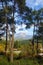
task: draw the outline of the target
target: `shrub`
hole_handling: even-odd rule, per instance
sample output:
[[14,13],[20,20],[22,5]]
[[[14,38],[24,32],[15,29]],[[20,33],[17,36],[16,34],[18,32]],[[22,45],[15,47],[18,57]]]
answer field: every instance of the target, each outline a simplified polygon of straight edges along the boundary
[[0,44],[0,53],[5,51],[5,45],[4,44]]
[[20,48],[21,45],[20,45],[19,41],[16,40],[14,43],[14,48]]

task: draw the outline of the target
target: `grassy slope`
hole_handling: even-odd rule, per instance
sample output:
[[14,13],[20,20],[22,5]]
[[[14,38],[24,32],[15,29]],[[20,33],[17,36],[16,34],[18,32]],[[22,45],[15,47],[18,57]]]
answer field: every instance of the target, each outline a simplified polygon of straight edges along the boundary
[[39,65],[37,61],[38,60],[28,59],[15,59],[13,63],[13,64],[7,61],[5,57],[3,56],[1,56],[0,59],[0,65]]
[[9,62],[5,56],[0,56],[0,65],[43,65],[43,59],[41,59],[33,58],[35,59],[31,58],[27,58],[23,59],[25,58],[18,59],[14,59],[14,62],[13,63]]

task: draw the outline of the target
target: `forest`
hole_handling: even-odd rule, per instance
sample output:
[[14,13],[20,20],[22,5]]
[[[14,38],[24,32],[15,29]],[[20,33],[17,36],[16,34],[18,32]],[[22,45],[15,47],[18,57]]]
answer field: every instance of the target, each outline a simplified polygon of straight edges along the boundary
[[[37,10],[35,8],[34,11],[31,7],[27,6],[26,5],[26,0],[0,0],[0,65],[7,65],[5,64],[10,65],[16,65],[14,64],[19,65],[43,65],[43,7]],[[15,40],[15,35],[18,31],[16,33],[16,26],[14,25],[16,25],[20,26],[20,24],[22,28],[23,23],[25,25],[25,29],[27,30],[31,28],[32,25],[33,27],[33,34],[31,39],[26,39],[22,40],[22,38],[19,40]],[[22,30],[21,28],[20,30]],[[24,33],[23,35],[25,35]]]

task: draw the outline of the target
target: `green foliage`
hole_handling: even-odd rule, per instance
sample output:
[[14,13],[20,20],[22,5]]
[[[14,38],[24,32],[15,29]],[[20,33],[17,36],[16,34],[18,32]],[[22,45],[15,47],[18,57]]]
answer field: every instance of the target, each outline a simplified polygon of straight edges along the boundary
[[6,41],[5,40],[1,40],[0,43],[1,44],[6,44]]
[[15,41],[14,44],[14,48],[20,48],[21,45],[20,45],[19,41]]
[[[18,54],[19,55],[14,54],[15,58],[16,56],[19,57],[28,57],[32,56],[33,51],[34,52],[34,56],[37,55],[37,44],[35,42],[34,47],[34,49],[32,49],[33,47],[31,41],[32,40],[24,40],[20,41],[15,41],[14,44],[14,49],[18,49],[16,50],[21,51],[20,55]],[[6,43],[3,39],[1,42],[0,40],[0,44],[3,45],[3,46],[2,45],[1,47],[5,48],[5,47],[3,47],[4,46]],[[40,49],[42,46],[43,45],[39,43],[38,50],[39,54],[41,52]],[[7,50],[9,51],[9,49]],[[7,53],[9,54],[9,52]],[[8,42],[9,44],[9,41]],[[1,49],[0,49],[0,50],[1,50]]]
[[16,59],[18,60],[15,59],[13,63],[9,62],[8,61],[5,56],[0,56],[0,65],[39,65],[38,61],[36,59],[32,60],[34,59]]
[[[29,57],[32,56],[32,53],[33,51],[32,51],[32,44],[31,44],[31,41],[28,40],[24,40],[24,41],[15,41],[16,43],[15,44],[16,44],[15,47],[16,48],[22,51],[22,52],[18,55],[17,54],[14,54],[14,62],[12,63],[8,61],[10,56],[8,54],[7,59],[6,56],[3,55],[3,56],[0,56],[0,65],[43,65],[43,59],[42,58],[41,59],[40,58],[39,59],[37,57],[33,59],[33,57]],[[36,53],[36,44],[34,45],[34,50],[35,52],[34,53]],[[41,47],[40,45],[42,44],[39,45],[39,48]],[[2,41],[2,42],[5,42],[5,41]],[[8,57],[8,60],[7,60]],[[16,46],[16,45],[18,45]],[[1,44],[1,43],[0,43]],[[3,43],[2,44],[3,44]],[[17,47],[18,46],[18,47]],[[8,56],[9,56],[9,57]],[[25,59],[24,59],[25,58]]]

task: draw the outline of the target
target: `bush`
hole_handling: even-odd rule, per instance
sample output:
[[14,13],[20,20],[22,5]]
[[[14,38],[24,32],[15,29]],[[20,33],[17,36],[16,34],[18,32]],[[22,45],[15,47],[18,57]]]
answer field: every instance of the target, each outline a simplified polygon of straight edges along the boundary
[[21,45],[20,45],[19,41],[16,40],[14,43],[14,48],[20,48]]
[[0,44],[0,53],[4,52],[5,50],[5,45],[4,44]]
[[21,51],[22,51],[20,56],[23,57],[31,57],[32,55],[32,51],[33,53],[32,49],[31,44],[23,44],[25,45],[21,45]]

